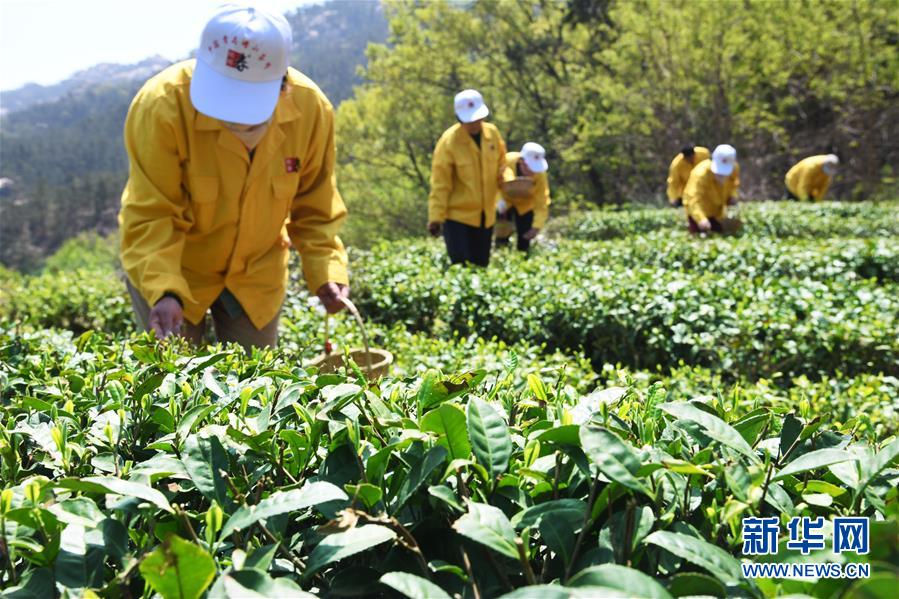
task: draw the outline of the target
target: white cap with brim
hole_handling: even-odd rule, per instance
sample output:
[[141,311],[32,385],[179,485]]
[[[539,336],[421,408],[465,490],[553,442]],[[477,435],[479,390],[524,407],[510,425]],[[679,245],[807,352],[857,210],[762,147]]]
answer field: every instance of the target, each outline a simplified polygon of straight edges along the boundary
[[730,176],[735,168],[737,152],[731,145],[723,144],[716,147],[713,152],[711,158],[711,170],[713,174],[723,176]]
[[534,142],[526,142],[521,149],[521,154],[522,158],[530,170],[536,173],[542,173],[548,171],[548,163],[545,157],[545,149],[540,145]]
[[196,66],[191,80],[190,95],[192,103],[199,112],[222,121],[250,125],[262,123],[272,115],[277,104],[282,80],[287,70],[292,38],[290,27],[282,15],[254,6],[229,4],[220,7],[204,29],[197,55]]
[[463,123],[470,123],[484,119],[489,115],[489,110],[484,101],[482,96],[477,90],[471,89],[467,89],[457,94],[454,99],[454,108],[457,118]]

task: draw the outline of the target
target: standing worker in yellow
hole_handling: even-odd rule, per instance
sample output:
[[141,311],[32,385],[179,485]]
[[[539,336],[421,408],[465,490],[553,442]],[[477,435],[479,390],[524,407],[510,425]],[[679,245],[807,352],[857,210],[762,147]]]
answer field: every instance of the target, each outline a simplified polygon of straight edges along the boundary
[[[545,149],[537,143],[529,142],[523,145],[520,152],[507,152],[501,204],[498,208],[498,214],[514,220],[516,232],[516,246],[519,251],[528,252],[531,242],[545,225],[548,217],[548,207],[551,203],[547,172],[549,167],[545,157]],[[497,245],[508,245],[508,238],[497,238]],[[515,186],[524,183],[520,188]]]
[[828,190],[833,177],[836,173],[839,163],[838,157],[833,154],[813,156],[803,159],[791,168],[786,175],[785,182],[788,199],[805,201],[807,200],[822,201]]
[[252,6],[223,5],[205,26],[196,58],[173,65],[147,81],[132,102],[123,132],[131,168],[120,211],[121,259],[128,278],[127,284],[139,324],[162,338],[176,333],[198,344],[204,336],[206,311],[210,309],[219,341],[236,341],[245,347],[276,345],[279,313],[286,292],[290,244],[299,250],[307,284],[330,312],[338,312],[349,293],[346,252],[337,234],[347,211],[335,184],[334,116],[332,106],[314,83],[287,64],[293,36],[285,17]]
[[486,267],[489,262],[498,189],[502,181],[506,151],[504,140],[495,126],[484,121],[490,112],[480,93],[471,88],[456,94],[454,101],[454,109],[459,122],[445,131],[437,143],[433,156],[429,202],[428,231],[432,236],[439,236],[442,230],[448,254],[452,263],[470,263]]
[[683,147],[670,164],[667,182],[667,196],[672,207],[679,207],[683,205],[683,192],[693,168],[699,163],[710,158],[709,150],[704,147],[690,144]]
[[736,195],[739,184],[739,169],[736,159],[736,151],[732,146],[724,144],[716,147],[710,158],[699,163],[692,170],[683,194],[683,202],[687,216],[690,233],[723,232],[733,232],[738,226],[738,222],[727,220],[726,211],[727,205],[736,205]]

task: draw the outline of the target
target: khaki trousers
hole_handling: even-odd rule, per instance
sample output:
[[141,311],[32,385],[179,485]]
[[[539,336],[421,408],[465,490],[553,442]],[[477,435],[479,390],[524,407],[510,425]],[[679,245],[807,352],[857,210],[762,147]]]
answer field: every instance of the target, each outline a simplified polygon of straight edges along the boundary
[[[216,340],[223,343],[234,342],[239,344],[249,353],[252,347],[276,347],[278,342],[279,314],[261,329],[256,328],[245,313],[235,317],[231,317],[217,299],[210,308]],[[126,284],[135,314],[137,324],[141,330],[149,330],[150,306],[126,277]],[[194,345],[202,345],[206,332],[206,318],[196,325],[184,320],[181,326],[180,336],[188,340]]]

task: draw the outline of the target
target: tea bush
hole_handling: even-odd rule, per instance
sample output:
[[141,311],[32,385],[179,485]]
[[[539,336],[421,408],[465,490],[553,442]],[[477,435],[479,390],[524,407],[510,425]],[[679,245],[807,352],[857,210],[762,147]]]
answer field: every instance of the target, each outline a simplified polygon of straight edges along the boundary
[[[1,580],[12,596],[149,596],[153,590],[164,597],[323,596],[398,592],[411,597],[480,596],[536,597],[734,595],[752,597],[779,594],[878,596],[878,585],[898,583],[899,438],[860,438],[855,428],[758,407],[738,417],[727,400],[670,396],[661,387],[615,387],[585,396],[535,375],[521,391],[507,385],[516,364],[508,364],[506,377],[487,378],[479,371],[367,382],[352,373],[315,376],[273,350],[247,356],[236,350],[185,351],[177,343],[161,346],[145,337],[124,343],[101,334],[1,334],[0,345],[4,422],[0,434],[0,533],[7,552]],[[740,519],[746,515],[776,516],[782,525],[793,516],[851,515],[871,516],[871,554],[835,558],[870,563],[871,580],[746,580],[740,570]],[[780,549],[789,561],[821,561],[823,554]]]
[[[740,203],[736,212],[747,227],[741,235],[761,236],[779,238],[798,238],[853,237],[858,238],[899,236],[899,201],[871,202],[828,202],[817,204],[789,202],[759,202],[749,201]],[[550,222],[549,231],[554,235],[573,239],[592,240],[615,239],[661,230],[685,230],[684,209],[654,209],[626,205],[622,207],[578,213]]]
[[358,302],[379,321],[401,322],[414,330],[440,332],[445,329],[507,340],[522,340],[588,356],[596,367],[615,362],[637,369],[686,363],[716,367],[733,375],[754,379],[778,374],[816,376],[837,371],[849,375],[862,372],[899,373],[899,321],[899,286],[861,277],[874,271],[888,279],[895,276],[896,244],[888,241],[854,244],[832,243],[823,254],[818,244],[788,259],[778,252],[756,251],[752,244],[722,240],[693,254],[677,245],[698,243],[684,239],[656,246],[676,250],[683,263],[663,257],[617,259],[627,248],[571,242],[538,253],[526,260],[512,252],[497,257],[494,267],[481,271],[457,267],[447,269],[438,244],[418,244],[399,254],[393,245],[382,246],[356,262]]
[[[351,256],[354,296],[368,318],[369,339],[397,357],[389,376],[370,384],[355,366],[324,376],[304,366],[323,346],[323,315],[310,301],[295,267],[282,314],[281,346],[247,355],[236,347],[189,348],[177,340],[161,344],[136,333],[121,277],[107,258],[70,252],[53,263],[102,265],[26,276],[0,269],[0,588],[10,597],[142,597],[361,596],[455,597],[737,596],[892,597],[899,582],[899,363],[896,204],[756,205],[740,208],[747,227],[739,237],[697,240],[685,235],[675,211],[642,209],[607,212],[554,226],[582,239],[548,239],[526,260],[512,252],[497,253],[490,269],[449,268],[440,243],[399,242]],[[776,517],[782,529],[793,516],[824,517],[870,517],[871,554],[798,553],[781,543],[777,561],[869,563],[870,579],[745,579],[740,563],[774,558],[740,556],[743,516]],[[361,345],[353,320],[341,315],[330,322],[338,350]]]

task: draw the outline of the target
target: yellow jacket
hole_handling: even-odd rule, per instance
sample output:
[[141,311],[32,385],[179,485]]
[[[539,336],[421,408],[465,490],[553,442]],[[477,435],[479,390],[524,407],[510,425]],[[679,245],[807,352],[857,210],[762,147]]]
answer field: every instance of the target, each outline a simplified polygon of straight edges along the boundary
[[437,144],[433,155],[429,201],[429,222],[442,222],[451,220],[477,227],[481,225],[481,215],[484,214],[484,226],[491,227],[495,221],[496,199],[502,180],[505,163],[506,146],[498,130],[494,125],[484,122],[482,127],[480,147],[458,122],[443,133]]
[[699,146],[695,146],[694,151],[695,152],[694,159],[692,163],[686,160],[682,153],[678,153],[670,164],[667,182],[667,197],[672,204],[678,199],[682,199],[683,193],[693,167],[711,156],[707,148]]
[[827,192],[832,178],[823,171],[822,167],[827,157],[826,155],[818,155],[803,159],[789,170],[785,178],[786,187],[795,196],[804,201],[810,198],[817,201],[821,201]]
[[126,120],[124,136],[130,163],[129,179],[123,194],[119,222],[121,230],[121,260],[130,280],[152,307],[169,290],[183,300],[185,319],[197,324],[225,287],[233,293],[255,326],[261,328],[276,316],[284,299],[288,274],[289,240],[299,250],[308,287],[314,291],[327,282],[348,283],[346,252],[337,234],[347,212],[335,182],[334,116],[332,106],[314,83],[293,68],[288,71],[288,91],[282,93],[267,132],[256,148],[252,163],[244,145],[217,120],[197,112],[190,102],[189,88],[195,60],[176,63],[148,81],[133,100]]
[[697,164],[692,170],[683,195],[683,202],[687,215],[699,222],[707,218],[722,219],[726,217],[726,211],[727,201],[732,197],[736,197],[739,184],[739,165],[735,165],[732,174],[725,179],[723,184],[719,183],[717,177],[711,170],[711,160],[707,159]]
[[[532,178],[534,179],[534,186],[531,193],[528,197],[510,197],[503,193],[503,197],[509,206],[514,207],[519,214],[525,214],[533,210],[534,214],[533,227],[541,230],[545,225],[548,217],[548,207],[551,202],[547,173],[535,173]],[[505,166],[503,180],[508,181],[513,180],[517,177],[516,167],[521,157],[520,152],[508,152],[505,156]]]

